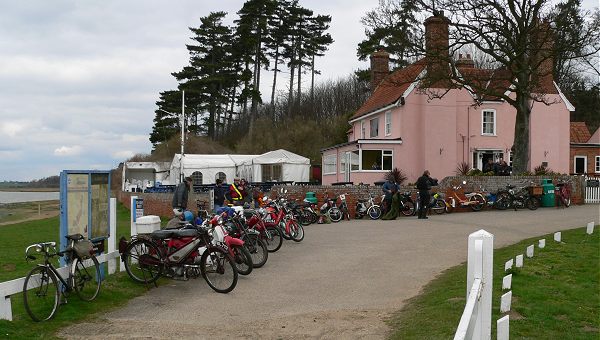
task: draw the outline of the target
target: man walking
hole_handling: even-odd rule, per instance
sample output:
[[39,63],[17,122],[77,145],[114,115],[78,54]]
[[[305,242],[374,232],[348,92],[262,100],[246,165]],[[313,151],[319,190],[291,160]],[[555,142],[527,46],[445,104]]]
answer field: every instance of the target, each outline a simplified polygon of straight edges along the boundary
[[186,177],[183,182],[180,183],[176,188],[173,196],[172,205],[173,211],[176,216],[181,217],[184,211],[186,210],[188,201],[188,194],[191,187],[193,181],[191,177]]
[[429,171],[425,170],[422,176],[418,178],[417,183],[416,181],[416,186],[419,191],[420,200],[419,203],[420,203],[418,215],[418,219],[428,219],[427,215],[428,207],[430,199],[430,195],[429,191],[431,188],[431,180]]

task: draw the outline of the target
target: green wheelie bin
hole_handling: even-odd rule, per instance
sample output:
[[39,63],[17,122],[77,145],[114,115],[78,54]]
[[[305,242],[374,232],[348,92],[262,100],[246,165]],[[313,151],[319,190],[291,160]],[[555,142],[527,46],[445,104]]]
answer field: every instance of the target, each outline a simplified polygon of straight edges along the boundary
[[555,187],[552,181],[552,179],[542,179],[542,183],[543,193],[541,202],[543,207],[553,207],[555,204],[555,196],[554,191]]

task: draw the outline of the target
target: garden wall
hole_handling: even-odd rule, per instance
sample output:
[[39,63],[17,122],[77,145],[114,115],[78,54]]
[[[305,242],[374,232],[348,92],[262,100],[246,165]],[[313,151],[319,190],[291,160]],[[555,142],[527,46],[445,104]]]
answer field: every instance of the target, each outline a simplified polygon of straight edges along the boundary
[[[539,185],[542,179],[549,178],[553,179],[555,184],[559,180],[570,183],[572,187],[572,204],[584,204],[584,178],[580,176],[570,176],[562,175],[560,176],[457,176],[447,177],[440,181],[438,186],[433,188],[433,191],[447,192],[453,185],[462,184],[463,179],[467,184],[463,187],[468,191],[477,190],[481,187],[490,192],[495,192],[509,184],[520,186],[528,185],[531,181]],[[321,206],[326,196],[333,197],[341,194],[345,194],[351,217],[354,217],[354,209],[358,198],[368,198],[369,193],[375,195],[377,204],[383,194],[381,186],[366,186],[362,185],[342,186],[323,186],[309,185],[305,186],[289,185],[273,186],[267,194],[272,198],[277,197],[281,188],[287,189],[286,197],[290,199],[297,199],[301,201],[305,198],[307,192],[314,192]],[[138,193],[118,192],[118,200],[130,209],[130,196],[135,195],[144,199],[145,215],[155,215],[171,217],[173,213],[171,207],[172,193]],[[196,211],[196,199],[207,202],[209,198],[208,192],[199,194],[190,194],[188,205],[191,210]],[[401,192],[408,191],[413,192],[413,199],[416,194],[415,186],[401,186]]]

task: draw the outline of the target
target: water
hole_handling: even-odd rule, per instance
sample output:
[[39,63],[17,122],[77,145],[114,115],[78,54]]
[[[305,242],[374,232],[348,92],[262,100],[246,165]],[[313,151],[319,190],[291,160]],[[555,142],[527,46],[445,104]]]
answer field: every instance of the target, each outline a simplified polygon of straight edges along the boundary
[[12,203],[25,202],[40,201],[55,200],[59,200],[59,192],[10,192],[0,191],[0,203]]

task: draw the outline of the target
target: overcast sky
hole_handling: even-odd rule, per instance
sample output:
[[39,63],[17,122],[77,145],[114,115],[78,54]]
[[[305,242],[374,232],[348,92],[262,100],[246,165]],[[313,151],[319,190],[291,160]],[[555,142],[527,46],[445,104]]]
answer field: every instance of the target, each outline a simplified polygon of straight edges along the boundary
[[[170,73],[181,69],[188,61],[186,46],[192,33],[187,28],[199,26],[199,18],[213,11],[227,11],[230,24],[244,1],[182,0],[171,1],[145,0],[61,1],[36,0],[20,1],[0,0],[0,180],[30,180],[59,174],[62,169],[111,169],[135,153],[149,153],[152,147],[148,139],[152,129],[155,106],[160,91],[175,89],[177,85]],[[320,79],[343,77],[367,64],[356,61],[356,46],[364,37],[360,16],[377,6],[378,0],[300,0],[301,5],[321,14],[329,14],[333,17],[330,32],[335,41],[325,56],[317,60],[317,66],[322,72]],[[588,8],[598,5],[598,0],[584,0]]]

